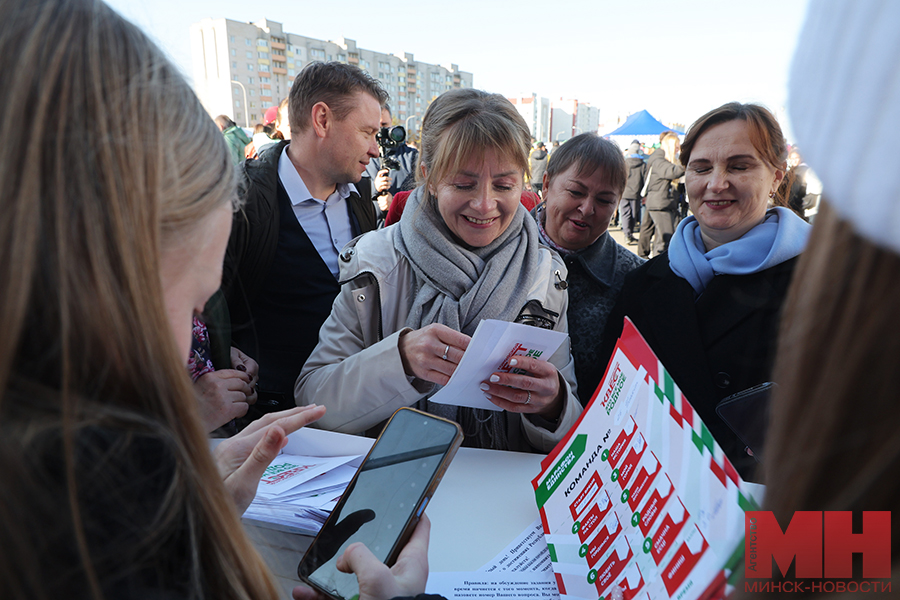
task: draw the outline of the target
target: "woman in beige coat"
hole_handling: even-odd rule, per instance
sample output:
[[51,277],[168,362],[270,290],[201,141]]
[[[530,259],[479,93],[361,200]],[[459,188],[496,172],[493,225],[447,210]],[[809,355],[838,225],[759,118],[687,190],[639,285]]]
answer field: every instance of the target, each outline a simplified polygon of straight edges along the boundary
[[399,224],[365,236],[346,247],[341,257],[342,290],[320,334],[320,341],[301,372],[295,390],[297,404],[324,403],[328,408],[321,427],[349,433],[362,433],[379,425],[399,407],[412,406],[458,421],[466,434],[466,445],[509,450],[549,452],[582,411],[575,395],[573,363],[567,343],[546,362],[520,356],[522,374],[496,373],[481,385],[487,398],[503,411],[489,411],[431,403],[427,399],[450,379],[480,321],[486,319],[517,321],[566,332],[565,265],[539,241],[536,225],[519,202],[528,163],[529,133],[526,125],[510,103],[500,96],[469,89],[447,92],[432,103],[424,119],[420,165],[421,185],[413,192]]

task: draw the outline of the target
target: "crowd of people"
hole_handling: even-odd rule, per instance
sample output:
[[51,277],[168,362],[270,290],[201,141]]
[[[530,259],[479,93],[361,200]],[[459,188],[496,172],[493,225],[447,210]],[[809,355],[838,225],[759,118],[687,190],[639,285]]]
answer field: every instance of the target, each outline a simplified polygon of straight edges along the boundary
[[[311,63],[298,74],[289,95],[252,140],[226,116],[211,119],[177,70],[145,35],[99,0],[0,0],[1,107],[7,216],[0,224],[0,319],[5,326],[0,361],[0,580],[9,598],[277,598],[278,592],[266,566],[243,532],[239,516],[253,499],[259,478],[294,430],[307,425],[371,436],[398,407],[411,406],[460,422],[468,447],[547,453],[566,435],[594,394],[627,315],[641,331],[742,477],[767,483],[766,505],[786,522],[795,510],[891,510],[900,504],[900,413],[896,401],[899,324],[890,298],[900,298],[900,175],[862,152],[900,120],[900,49],[888,24],[900,20],[900,5],[875,1],[811,5],[792,76],[791,116],[808,165],[789,146],[775,117],[763,106],[733,102],[712,109],[689,127],[683,141],[670,131],[648,157],[587,132],[552,150],[533,148],[527,124],[503,95],[460,88],[440,94],[425,111],[419,151],[400,143],[393,153],[401,168],[387,168],[378,136],[392,123],[388,96],[378,82],[351,64]],[[432,403],[430,399],[453,375],[480,321],[501,319],[568,333],[570,341],[546,361],[520,356],[515,371],[493,373],[480,387],[497,412]],[[391,569],[357,544],[340,557],[339,569],[358,575],[363,599],[422,595],[427,574],[428,521],[425,517]],[[775,381],[763,468],[715,412],[723,398]],[[616,210],[632,236],[644,197],[637,256],[613,240],[607,230]],[[209,434],[215,430],[228,437],[210,453]],[[301,586],[294,598],[319,597]],[[682,193],[692,214],[681,219]]]

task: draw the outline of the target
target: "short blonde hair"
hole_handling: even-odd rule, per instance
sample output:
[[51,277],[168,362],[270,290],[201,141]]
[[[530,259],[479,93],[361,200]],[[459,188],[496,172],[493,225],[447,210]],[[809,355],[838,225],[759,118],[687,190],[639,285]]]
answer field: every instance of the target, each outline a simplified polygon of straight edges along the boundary
[[[523,118],[505,96],[468,88],[450,90],[439,96],[431,103],[423,119],[417,183],[427,185],[426,189],[432,189],[449,175],[459,170],[467,160],[482,155],[491,148],[509,160],[527,176],[530,174],[528,159],[531,141],[529,129]],[[421,164],[425,166],[426,174],[422,174]]]

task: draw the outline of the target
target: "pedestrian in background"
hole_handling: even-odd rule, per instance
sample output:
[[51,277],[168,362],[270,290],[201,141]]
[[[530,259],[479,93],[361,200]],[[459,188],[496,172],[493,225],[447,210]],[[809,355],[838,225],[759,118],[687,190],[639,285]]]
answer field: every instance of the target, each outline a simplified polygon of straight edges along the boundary
[[653,255],[658,255],[666,251],[670,240],[680,219],[680,199],[676,182],[686,172],[678,161],[680,142],[678,136],[674,131],[661,133],[660,146],[648,158],[647,191],[645,208],[653,225],[653,232],[642,225],[638,247],[638,255],[647,259],[650,255],[650,235],[653,234]]
[[641,147],[638,140],[633,140],[625,154],[625,162],[627,177],[622,197],[619,203],[619,212],[623,234],[628,245],[633,245],[638,242],[634,237],[635,229],[641,218],[641,201],[647,169],[646,163],[641,152]]
[[548,153],[543,142],[539,141],[530,156],[530,162],[531,178],[530,182],[532,191],[542,197],[543,178],[548,166]]
[[245,147],[252,142],[242,128],[238,127],[231,118],[223,114],[216,117],[214,120],[222,133],[228,146],[231,158],[233,164],[237,165],[245,159]]

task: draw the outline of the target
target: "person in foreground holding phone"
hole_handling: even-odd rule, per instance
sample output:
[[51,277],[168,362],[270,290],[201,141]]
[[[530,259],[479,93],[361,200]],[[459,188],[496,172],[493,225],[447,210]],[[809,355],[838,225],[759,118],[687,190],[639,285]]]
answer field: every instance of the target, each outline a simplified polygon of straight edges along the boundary
[[541,245],[536,225],[519,202],[528,165],[529,131],[522,117],[505,97],[471,89],[454,89],[439,96],[429,107],[423,120],[419,187],[411,194],[399,224],[356,238],[341,253],[341,290],[319,335],[319,342],[298,378],[294,393],[298,404],[327,403],[329,413],[318,423],[325,429],[358,434],[377,426],[399,408],[407,405],[460,423],[466,438],[463,445],[506,450],[549,452],[562,438],[582,411],[575,394],[574,364],[567,343],[547,361],[518,357],[523,374],[496,373],[481,386],[489,400],[504,410],[490,411],[430,403],[427,398],[449,381],[479,323],[485,319],[525,322],[567,332],[566,268],[557,255]]
[[140,31],[98,0],[0,0],[0,132],[7,143],[0,151],[0,175],[5,185],[0,233],[0,461],[0,582],[3,598],[278,598],[265,564],[243,532],[238,514],[252,499],[262,473],[285,443],[285,435],[322,415],[322,407],[306,407],[273,416],[219,445],[215,462],[199,418],[197,400],[185,367],[191,342],[192,317],[218,287],[236,192],[234,171],[224,139],[178,71]]

